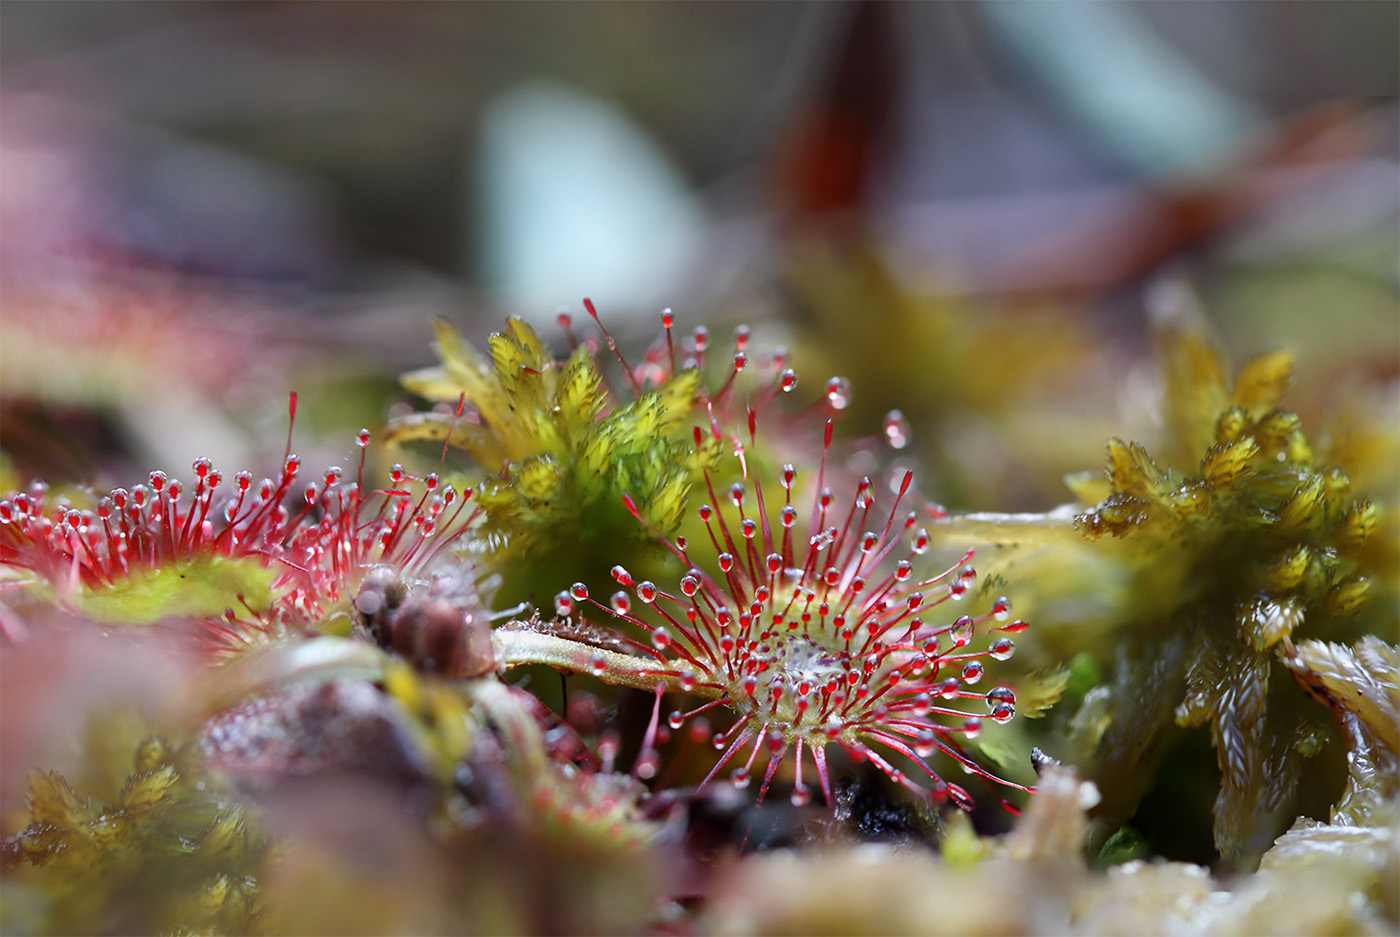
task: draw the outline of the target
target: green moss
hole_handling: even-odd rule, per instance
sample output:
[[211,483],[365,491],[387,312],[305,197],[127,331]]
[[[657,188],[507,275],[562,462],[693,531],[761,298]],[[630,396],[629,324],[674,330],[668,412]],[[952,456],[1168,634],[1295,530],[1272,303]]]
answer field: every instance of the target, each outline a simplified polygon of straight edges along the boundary
[[[404,376],[404,386],[430,400],[472,408],[470,413],[417,413],[390,422],[390,441],[439,441],[463,451],[483,470],[474,494],[485,515],[480,536],[505,577],[497,598],[505,604],[533,597],[538,603],[575,579],[602,584],[614,563],[645,563],[656,531],[669,536],[679,528],[693,487],[714,455],[711,442],[697,448],[687,424],[702,385],[699,371],[681,371],[627,403],[616,399],[607,388],[589,347],[580,345],[565,362],[557,362],[526,323],[511,318],[505,331],[491,335],[489,364],[449,324],[438,322],[436,348],[443,364]],[[630,496],[650,531],[629,514],[623,496]]]
[[[1112,438],[1108,445],[1106,496],[1076,520],[1085,535],[1121,539],[1129,560],[1141,570],[1135,606],[1156,613],[1138,617],[1138,626],[1159,637],[1118,662],[1131,676],[1125,684],[1176,694],[1174,720],[1183,727],[1208,726],[1222,776],[1215,808],[1215,844],[1226,857],[1257,857],[1290,820],[1304,752],[1316,752],[1318,746],[1294,744],[1317,734],[1308,730],[1311,713],[1286,681],[1270,687],[1275,658],[1288,652],[1297,629],[1318,635],[1346,635],[1373,599],[1376,555],[1369,544],[1382,520],[1377,503],[1352,493],[1347,472],[1317,456],[1297,415],[1278,406],[1291,374],[1291,357],[1275,352],[1250,360],[1228,384],[1222,359],[1199,333],[1178,327],[1163,336],[1168,389],[1167,412],[1175,450],[1199,458],[1194,471],[1160,467],[1143,446]],[[1116,694],[1111,709],[1145,710]],[[1170,660],[1160,680],[1147,676]],[[1179,656],[1163,650],[1184,640]]]
[[217,795],[189,747],[176,748],[160,736],[150,736],[139,743],[122,779],[108,778],[120,793],[106,800],[75,791],[60,773],[35,771],[30,778],[26,826],[4,841],[4,930],[8,933],[250,933],[256,929],[260,911],[259,881],[268,857],[268,842],[250,828],[241,807]]

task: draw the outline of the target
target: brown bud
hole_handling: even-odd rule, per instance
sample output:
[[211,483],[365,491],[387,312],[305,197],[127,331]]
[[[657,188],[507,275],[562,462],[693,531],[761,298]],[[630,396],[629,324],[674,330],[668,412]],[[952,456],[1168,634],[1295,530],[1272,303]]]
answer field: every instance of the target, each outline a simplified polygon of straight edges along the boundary
[[445,598],[429,596],[425,598],[411,598],[392,614],[390,648],[422,672],[438,674],[453,679],[476,677],[495,670],[496,661],[489,627],[470,612],[464,610]]

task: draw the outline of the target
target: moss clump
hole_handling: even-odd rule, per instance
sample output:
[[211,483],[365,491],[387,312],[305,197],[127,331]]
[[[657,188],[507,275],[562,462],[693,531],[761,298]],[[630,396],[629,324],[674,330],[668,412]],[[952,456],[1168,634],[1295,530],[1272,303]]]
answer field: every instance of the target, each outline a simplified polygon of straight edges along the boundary
[[[1104,483],[1077,480],[1076,492],[1096,504],[1074,520],[1087,537],[1119,540],[1120,561],[1135,571],[1132,608],[1119,650],[1117,679],[1091,703],[1103,712],[1136,712],[1135,736],[1154,737],[1168,717],[1181,727],[1209,726],[1221,781],[1214,807],[1214,841],[1222,856],[1251,864],[1294,816],[1302,762],[1325,747],[1329,736],[1319,711],[1299,695],[1280,664],[1293,653],[1293,635],[1300,629],[1319,637],[1346,637],[1365,625],[1367,605],[1393,606],[1378,593],[1375,570],[1386,568],[1375,536],[1384,519],[1377,502],[1353,492],[1346,470],[1325,460],[1305,434],[1297,414],[1278,405],[1291,376],[1291,357],[1278,351],[1248,361],[1229,384],[1222,359],[1201,333],[1173,322],[1162,335],[1167,383],[1167,413],[1176,461],[1162,469],[1142,445],[1110,439]],[[1100,783],[1110,778],[1143,788],[1141,771],[1128,783],[1129,767],[1144,755],[1112,728],[1095,739],[1082,730],[1079,739],[1097,750]],[[1175,467],[1190,458],[1190,471]]]
[[405,375],[404,386],[429,400],[471,408],[469,413],[420,412],[390,422],[390,441],[439,440],[466,452],[484,471],[474,494],[486,517],[480,534],[504,573],[501,601],[553,594],[560,584],[580,579],[602,582],[613,562],[645,551],[652,537],[627,511],[622,496],[631,496],[646,522],[667,535],[676,532],[712,447],[695,445],[686,424],[702,386],[699,370],[681,370],[623,404],[607,388],[591,347],[580,344],[564,362],[557,361],[527,323],[511,318],[505,330],[489,337],[489,364],[448,323],[438,322],[436,348],[443,364]]
[[15,933],[248,933],[256,929],[261,905],[259,889],[269,851],[269,842],[250,827],[240,806],[219,796],[205,779],[191,747],[175,747],[158,735],[140,741],[124,781],[112,778],[120,793],[108,802],[78,793],[59,773],[35,771],[30,778],[27,826],[4,841],[4,931]]

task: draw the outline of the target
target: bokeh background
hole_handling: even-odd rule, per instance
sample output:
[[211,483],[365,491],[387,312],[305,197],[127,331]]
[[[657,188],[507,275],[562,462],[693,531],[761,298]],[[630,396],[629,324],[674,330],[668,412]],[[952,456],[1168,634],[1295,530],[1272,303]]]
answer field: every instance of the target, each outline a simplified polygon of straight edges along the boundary
[[0,402],[10,482],[37,474],[114,484],[207,454],[223,465],[266,464],[282,449],[288,391],[301,392],[298,436],[333,453],[394,407],[396,373],[430,362],[431,317],[446,316],[477,339],[514,314],[551,328],[556,313],[591,297],[621,337],[647,341],[666,306],[685,324],[753,322],[765,340],[791,343],[810,392],[833,373],[854,379],[853,433],[874,433],[894,406],[911,420],[910,452],[932,475],[924,487],[953,507],[1037,511],[1066,499],[1062,473],[1097,466],[1108,433],[1151,439],[1155,388],[1148,341],[1154,283],[1185,282],[1235,359],[1278,345],[1300,351],[1296,408],[1333,414],[1367,393],[1393,410],[1400,332],[1396,311],[1400,140],[1400,8],[1389,2],[1121,3],[102,3],[8,0],[0,11]]

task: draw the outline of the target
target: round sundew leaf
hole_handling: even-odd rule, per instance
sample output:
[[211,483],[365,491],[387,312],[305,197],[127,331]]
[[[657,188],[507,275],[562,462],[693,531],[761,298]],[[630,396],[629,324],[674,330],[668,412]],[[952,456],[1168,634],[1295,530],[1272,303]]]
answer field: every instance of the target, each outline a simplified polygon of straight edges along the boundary
[[255,611],[266,609],[272,602],[271,584],[277,573],[253,557],[237,559],[214,556],[166,564],[157,569],[135,570],[114,585],[82,590],[76,599],[77,606],[86,615],[101,623],[145,625],[170,617],[218,617],[228,608],[248,607]]

